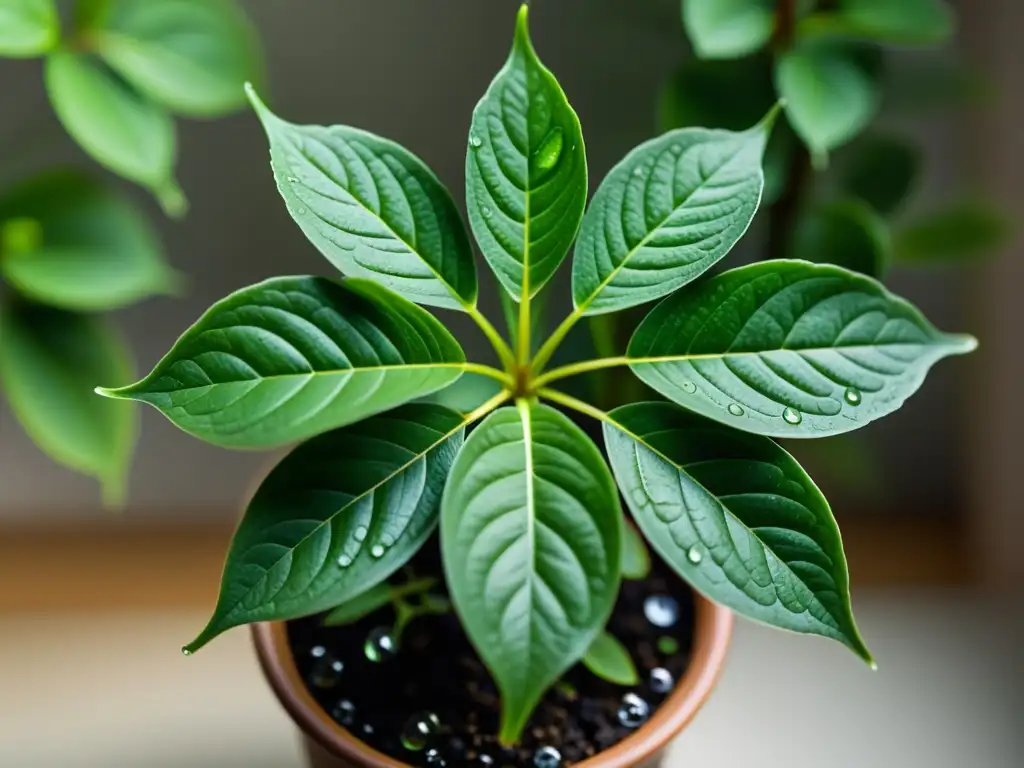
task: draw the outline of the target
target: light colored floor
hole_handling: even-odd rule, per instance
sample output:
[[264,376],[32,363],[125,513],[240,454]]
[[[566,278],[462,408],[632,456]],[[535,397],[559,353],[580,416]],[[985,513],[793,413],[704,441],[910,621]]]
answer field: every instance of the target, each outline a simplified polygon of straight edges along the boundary
[[[841,649],[823,641],[795,637],[741,622],[729,666],[717,694],[673,749],[669,766],[824,768],[1021,768],[1024,764],[1024,696],[1020,649],[1024,646],[1024,621],[993,600],[975,600],[965,593],[916,591],[865,597],[857,606],[863,628],[882,669],[872,674]],[[292,768],[301,765],[293,729],[266,689],[249,650],[246,632],[230,633],[193,658],[182,658],[175,649],[204,621],[194,610],[160,614],[0,614],[0,765],[4,768]]]

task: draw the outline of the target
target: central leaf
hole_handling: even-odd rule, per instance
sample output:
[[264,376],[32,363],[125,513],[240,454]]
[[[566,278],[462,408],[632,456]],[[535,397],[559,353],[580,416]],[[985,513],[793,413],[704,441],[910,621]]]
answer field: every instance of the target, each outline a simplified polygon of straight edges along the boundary
[[341,283],[322,278],[293,277],[272,279],[239,291],[214,305],[177,343],[144,380],[123,389],[101,392],[109,396],[141,400],[157,407],[180,428],[209,442],[229,447],[271,447],[297,441],[359,420],[443,388],[461,376],[466,357],[446,328],[426,311],[370,281],[352,278]]
[[613,480],[597,446],[567,417],[547,406],[518,401],[517,407],[497,410],[470,436],[453,466],[442,504],[441,541],[447,578],[454,604],[476,649],[496,679],[502,694],[502,742],[514,743],[544,691],[586,653],[611,612],[619,584],[622,516]]
[[578,231],[587,197],[587,167],[580,123],[555,77],[539,60],[529,39],[526,4],[519,12],[514,46],[510,57],[474,111],[466,163],[467,203],[471,225],[484,255],[507,292],[518,301],[525,295],[532,297],[544,286],[564,259]]

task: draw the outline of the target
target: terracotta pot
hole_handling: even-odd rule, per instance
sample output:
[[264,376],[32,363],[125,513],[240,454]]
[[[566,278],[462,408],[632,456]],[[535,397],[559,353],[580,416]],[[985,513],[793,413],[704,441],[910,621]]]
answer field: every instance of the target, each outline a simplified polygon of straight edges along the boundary
[[[671,695],[644,726],[615,746],[576,765],[580,768],[626,768],[658,765],[668,744],[689,722],[708,697],[722,669],[731,635],[733,619],[730,612],[695,594],[695,636],[689,666]],[[312,768],[408,768],[402,763],[367,746],[335,722],[314,699],[299,674],[288,641],[284,622],[254,624],[252,630],[256,652],[266,677],[283,705],[304,733],[306,747]]]

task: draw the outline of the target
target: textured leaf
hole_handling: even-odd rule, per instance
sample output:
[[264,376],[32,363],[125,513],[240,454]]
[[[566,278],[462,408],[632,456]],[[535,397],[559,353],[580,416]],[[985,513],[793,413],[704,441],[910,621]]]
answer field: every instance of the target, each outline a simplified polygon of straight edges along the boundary
[[945,356],[968,353],[977,345],[970,336],[944,334],[936,330],[911,304],[893,295],[874,280],[837,267],[797,261],[771,261],[734,269],[666,299],[650,313],[634,334],[627,351],[631,367],[642,380],[669,399],[713,419],[745,431],[784,437],[817,437],[849,431],[895,411],[920,386],[930,366]]
[[38,302],[71,309],[96,310],[119,308],[154,294],[173,292],[177,282],[175,274],[165,262],[159,241],[145,218],[129,199],[87,177],[71,172],[62,172],[35,179],[15,189],[0,201],[0,229],[10,221],[33,222],[39,230],[32,242],[6,252],[0,263],[0,272],[22,294]]
[[269,137],[275,179],[290,213],[313,244],[337,267],[346,274],[370,278],[420,304],[452,308],[475,305],[477,294],[476,270],[467,233],[450,194],[422,161],[398,144],[352,127],[293,126],[272,114],[250,88],[249,95]]
[[651,568],[651,561],[647,547],[638,531],[631,524],[625,524],[623,532],[622,566],[621,571],[623,578],[633,580],[643,580],[649,575]]
[[96,380],[127,381],[133,374],[129,353],[121,338],[100,319],[36,306],[15,304],[0,315],[0,384],[12,411],[31,439],[55,461],[76,471],[96,478],[101,482],[105,504],[118,507],[124,500],[128,471],[137,430],[137,410],[132,404],[106,401],[96,397],[92,391]]
[[59,21],[55,0],[0,0],[0,56],[28,57],[45,53],[54,47],[60,38]]
[[879,279],[885,276],[891,261],[892,245],[888,225],[870,206],[856,199],[845,199],[812,208],[800,218],[795,229],[789,256],[795,259],[832,264]]
[[930,213],[911,222],[897,234],[895,248],[896,258],[905,262],[967,262],[975,258],[987,256],[1006,243],[1011,231],[1010,223],[1002,213],[991,206],[980,202],[964,201]]
[[176,144],[173,121],[165,111],[137,93],[101,62],[89,55],[67,51],[52,53],[47,59],[45,73],[47,91],[54,110],[67,131],[81,147],[99,163],[125,178],[150,188],[169,213],[183,213],[185,201],[173,178]]
[[683,0],[682,7],[684,25],[692,45],[698,56],[705,59],[738,58],[753,53],[766,45],[771,38],[774,28],[775,3],[771,0]]
[[320,436],[296,448],[271,472],[254,496],[233,539],[225,567],[218,603],[210,623],[185,650],[193,652],[230,627],[257,621],[290,619],[331,608],[374,587],[408,562],[435,529],[440,496],[453,461],[463,442],[465,420],[462,415],[438,405],[412,404]]
[[456,609],[476,649],[493,674],[502,693],[502,742],[514,743],[544,691],[584,655],[610,615],[619,584],[622,515],[614,483],[597,447],[567,417],[546,406],[519,401],[516,408],[498,409],[473,432],[455,462],[442,502],[441,541],[447,580]]
[[181,429],[209,442],[229,447],[271,447],[298,441],[360,420],[445,387],[460,376],[465,359],[462,350],[442,324],[425,311],[368,280],[350,278],[342,283],[310,276],[272,279],[238,291],[215,305],[185,333],[145,379],[124,389],[101,392],[109,396],[134,399],[153,404]]
[[852,51],[835,45],[805,43],[783,55],[777,64],[775,78],[778,92],[787,102],[787,115],[794,129],[820,161],[831,150],[847,142],[863,130],[876,114],[879,104],[878,86],[872,74]]
[[553,74],[539,61],[528,36],[527,7],[524,3],[518,16],[515,40],[510,57],[474,110],[466,162],[467,205],[471,226],[485,258],[508,293],[519,302],[525,291],[532,297],[544,286],[564,259],[578,231],[587,197],[587,166],[580,123]]
[[617,685],[626,686],[636,686],[639,682],[639,676],[627,649],[616,638],[605,631],[601,633],[596,637],[583,658],[582,662],[591,672],[602,679]]
[[865,201],[881,214],[889,215],[895,212],[912,190],[921,170],[921,154],[911,142],[893,137],[873,136],[851,148],[851,155],[846,164],[841,183],[846,192]]
[[757,209],[763,186],[762,157],[775,114],[774,110],[761,123],[743,133],[696,128],[675,130],[639,146],[614,168],[601,184],[584,218],[574,257],[572,287],[575,306],[585,315],[615,311],[663,297],[700,275],[724,257],[746,230]]
[[220,115],[241,107],[245,100],[243,84],[262,77],[262,64],[257,35],[241,8],[232,0],[106,0],[91,16],[83,33],[95,51],[142,93],[176,112],[189,116],[210,117]]
[[944,42],[952,35],[954,24],[952,12],[943,0],[861,0],[841,0],[835,18],[835,31],[848,35],[861,36],[875,41],[899,44],[917,44],[934,45]]
[[856,628],[850,603],[848,572],[838,527],[826,501],[809,477],[785,451],[769,439],[728,429],[667,403],[640,403],[613,410],[603,430],[616,479],[637,522],[656,551],[692,586],[711,599],[747,617],[793,631],[816,634],[839,640],[871,664],[871,657]]

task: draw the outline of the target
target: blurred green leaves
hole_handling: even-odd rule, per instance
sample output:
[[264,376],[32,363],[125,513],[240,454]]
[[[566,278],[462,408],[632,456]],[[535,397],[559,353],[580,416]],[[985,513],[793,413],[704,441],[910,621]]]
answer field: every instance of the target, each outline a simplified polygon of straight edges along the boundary
[[27,57],[38,55],[51,49],[56,43],[59,36],[59,22],[55,0],[0,0],[0,56]]
[[843,165],[840,183],[846,192],[865,201],[883,216],[893,214],[910,193],[921,172],[922,159],[920,152],[914,144],[898,137],[878,135],[865,137],[853,147],[847,160]]
[[834,11],[815,14],[804,20],[800,27],[800,33],[806,37],[829,36],[869,40],[875,42],[899,45],[930,45],[942,43],[951,36],[954,26],[952,15],[944,0],[841,0]]
[[706,59],[735,58],[755,52],[764,46],[771,38],[774,26],[775,0],[684,0],[682,4],[683,21],[693,46],[698,56]]
[[988,255],[1006,242],[1010,233],[1010,223],[996,208],[980,201],[962,201],[934,211],[913,220],[898,232],[895,239],[895,254],[897,259],[903,262],[936,262],[957,263]]
[[789,257],[819,263],[829,263],[879,279],[883,278],[891,260],[891,240],[887,224],[869,205],[855,198],[847,198],[812,208],[801,217],[794,232]]

